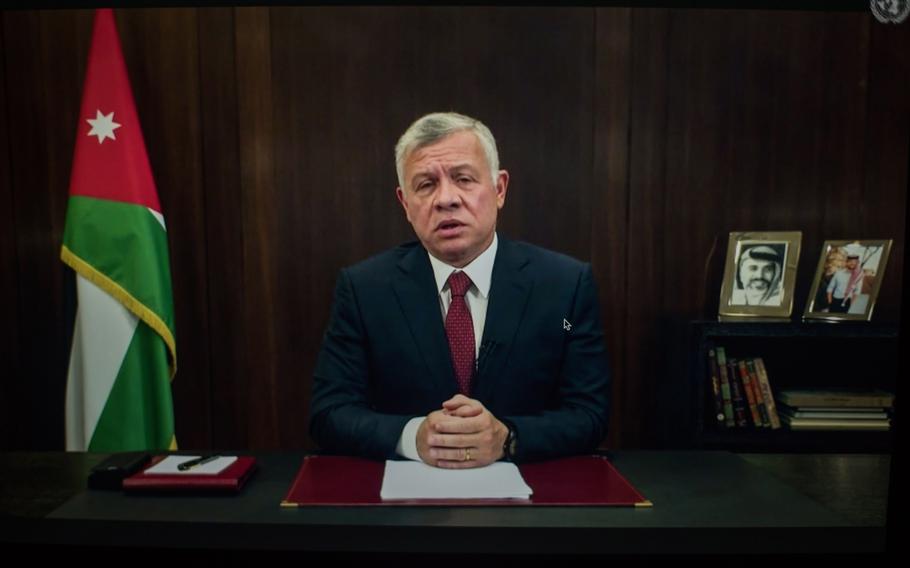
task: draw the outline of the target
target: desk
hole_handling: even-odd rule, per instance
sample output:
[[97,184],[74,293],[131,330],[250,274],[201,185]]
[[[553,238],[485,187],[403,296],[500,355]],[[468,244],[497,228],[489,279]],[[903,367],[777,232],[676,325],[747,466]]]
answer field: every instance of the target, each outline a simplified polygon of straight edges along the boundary
[[[620,451],[610,454],[615,467],[654,504],[654,508],[412,507],[353,508],[336,507],[291,509],[278,507],[302,461],[302,453],[258,454],[260,470],[241,494],[234,496],[156,496],[82,490],[88,469],[106,456],[74,453],[0,453],[0,520],[0,541],[29,544],[281,550],[486,554],[717,553],[864,553],[884,551],[888,456],[846,455],[740,456],[725,452],[655,451]],[[853,490],[875,493],[864,508],[837,508]],[[829,482],[839,472],[846,472],[846,483]],[[830,478],[820,487],[816,479]]]

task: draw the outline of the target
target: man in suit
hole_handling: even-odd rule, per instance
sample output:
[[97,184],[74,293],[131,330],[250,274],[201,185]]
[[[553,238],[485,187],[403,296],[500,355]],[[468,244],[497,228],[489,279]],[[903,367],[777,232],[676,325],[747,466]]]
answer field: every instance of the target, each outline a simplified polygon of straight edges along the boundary
[[455,113],[436,113],[422,117],[409,127],[396,145],[397,197],[420,242],[408,243],[340,271],[330,320],[315,370],[310,427],[313,438],[327,451],[380,459],[404,457],[447,468],[481,467],[498,460],[531,461],[589,452],[603,439],[607,428],[610,379],[591,266],[538,247],[497,237],[497,213],[504,205],[510,175],[499,167],[495,140],[487,127],[477,120]]

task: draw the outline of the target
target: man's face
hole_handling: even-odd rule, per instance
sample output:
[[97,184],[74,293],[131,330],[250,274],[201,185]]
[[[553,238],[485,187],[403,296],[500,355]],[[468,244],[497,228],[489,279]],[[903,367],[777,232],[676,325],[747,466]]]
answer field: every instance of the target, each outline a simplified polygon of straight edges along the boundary
[[498,210],[504,205],[509,176],[505,170],[499,170],[495,183],[490,178],[490,169],[481,145],[475,134],[461,130],[434,143],[412,152],[404,164],[404,187],[397,187],[396,193],[415,232],[424,247],[434,256],[454,266],[462,267],[469,263],[490,245],[495,229]]
[[858,263],[858,259],[856,258],[848,258],[846,262],[846,268],[850,271],[852,272],[856,267]]
[[751,258],[747,258],[742,263],[740,269],[740,279],[746,291],[764,292],[768,290],[775,278],[777,270],[776,264],[774,261]]

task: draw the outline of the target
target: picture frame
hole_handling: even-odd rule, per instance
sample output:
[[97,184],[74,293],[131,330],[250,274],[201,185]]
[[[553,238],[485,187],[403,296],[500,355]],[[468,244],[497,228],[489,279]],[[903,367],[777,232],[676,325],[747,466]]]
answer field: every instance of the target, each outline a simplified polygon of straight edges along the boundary
[[824,242],[806,305],[803,318],[833,321],[870,321],[892,245],[892,239],[873,240],[829,240]]
[[788,321],[792,313],[794,290],[802,236],[801,231],[779,231],[775,232],[730,232],[719,307],[719,321],[749,320],[758,321]]

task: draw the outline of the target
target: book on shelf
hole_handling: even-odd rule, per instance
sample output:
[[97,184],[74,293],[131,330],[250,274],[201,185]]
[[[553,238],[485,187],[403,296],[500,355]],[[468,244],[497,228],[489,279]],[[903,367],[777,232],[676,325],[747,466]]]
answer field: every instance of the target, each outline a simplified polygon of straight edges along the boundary
[[763,427],[763,421],[760,413],[758,409],[758,402],[759,400],[756,396],[755,390],[753,387],[751,375],[749,373],[745,360],[741,359],[736,362],[743,388],[751,419],[751,424],[759,428]]
[[777,410],[767,371],[762,358],[757,356],[753,361],[755,369],[759,379],[759,385],[762,392],[764,403],[765,401],[767,415],[772,429],[777,429],[781,428],[781,424]]
[[764,394],[760,384],[760,380],[756,368],[754,359],[750,358],[745,360],[746,370],[750,377],[750,381],[756,400],[757,409],[762,421],[762,427],[769,428],[771,427],[770,419],[767,408],[767,404],[764,398]]
[[720,382],[719,373],[715,352],[712,348],[708,350],[708,372],[712,390],[711,391],[715,418],[717,426],[721,428],[726,428],[724,409],[724,400]]
[[884,431],[890,430],[890,421],[887,419],[873,419],[865,420],[845,419],[797,418],[782,414],[781,417],[782,422],[788,425],[791,430],[821,430],[825,431],[836,430]]
[[747,427],[749,424],[749,411],[741,379],[739,375],[737,362],[733,359],[728,359],[727,365],[731,388],[733,407],[737,427]]
[[894,394],[881,390],[873,389],[823,388],[812,389],[785,389],[778,393],[782,421],[793,430],[847,430],[886,431],[890,429],[890,422],[887,411],[893,407]]
[[826,419],[849,420],[881,420],[889,418],[888,414],[883,408],[845,408],[823,407],[790,407],[783,404],[780,409],[780,413],[791,418],[808,419]]
[[761,357],[739,358],[728,357],[726,350],[721,346],[714,346],[708,353],[709,378],[711,382],[715,415],[719,423],[723,418],[723,425],[728,428],[737,427],[748,427],[776,429],[781,428],[781,422],[764,362]]
[[725,351],[723,347],[716,347],[716,360],[718,367],[718,371],[722,394],[724,414],[725,426],[729,428],[735,427],[736,425],[732,403],[732,392],[729,380]]
[[786,389],[778,392],[778,401],[791,407],[798,407],[803,409],[811,407],[856,408],[892,408],[894,400],[894,394],[885,391],[876,389],[869,389],[865,390],[842,388],[816,388],[814,389]]

